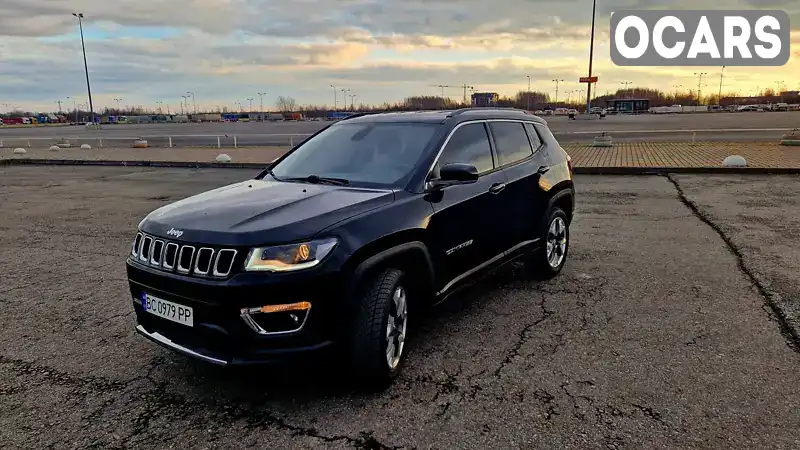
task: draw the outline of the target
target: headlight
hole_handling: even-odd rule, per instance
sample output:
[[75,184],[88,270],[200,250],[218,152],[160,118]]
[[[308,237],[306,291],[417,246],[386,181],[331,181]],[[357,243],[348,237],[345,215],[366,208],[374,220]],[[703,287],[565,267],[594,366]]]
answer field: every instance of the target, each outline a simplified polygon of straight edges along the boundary
[[255,248],[251,249],[245,264],[245,271],[261,271],[282,272],[300,270],[316,266],[331,252],[338,242],[335,238],[327,238],[300,243],[278,246]]

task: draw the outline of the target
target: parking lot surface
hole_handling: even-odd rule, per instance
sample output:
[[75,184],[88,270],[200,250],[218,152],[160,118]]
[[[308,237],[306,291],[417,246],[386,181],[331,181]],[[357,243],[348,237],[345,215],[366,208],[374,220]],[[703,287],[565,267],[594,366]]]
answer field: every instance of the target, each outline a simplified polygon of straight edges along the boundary
[[367,394],[334,375],[332,367],[320,362],[304,367],[222,370],[194,362],[155,346],[137,335],[123,265],[138,221],[158,206],[208,189],[251,177],[256,171],[83,167],[0,166],[0,308],[0,442],[11,448],[228,448],[253,446],[263,448],[796,448],[800,445],[800,358],[785,327],[770,305],[797,299],[796,273],[800,259],[798,177],[736,176],[615,177],[579,176],[576,180],[578,201],[568,264],[560,277],[545,283],[532,282],[516,265],[500,272],[422,319],[403,373],[387,392]]

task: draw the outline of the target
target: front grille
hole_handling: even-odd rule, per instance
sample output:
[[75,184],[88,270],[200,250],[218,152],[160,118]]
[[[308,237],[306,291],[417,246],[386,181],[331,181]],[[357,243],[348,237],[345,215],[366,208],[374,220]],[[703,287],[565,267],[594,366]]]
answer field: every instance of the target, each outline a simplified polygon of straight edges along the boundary
[[216,248],[205,246],[198,246],[190,244],[182,244],[168,241],[141,233],[137,233],[131,249],[131,257],[142,263],[169,272],[175,272],[185,275],[215,278],[225,278],[232,274],[238,250],[226,248]]

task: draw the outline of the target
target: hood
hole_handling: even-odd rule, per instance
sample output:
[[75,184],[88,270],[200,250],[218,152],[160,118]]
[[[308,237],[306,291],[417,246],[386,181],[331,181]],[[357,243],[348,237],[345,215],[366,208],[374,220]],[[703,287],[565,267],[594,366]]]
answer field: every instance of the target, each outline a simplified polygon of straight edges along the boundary
[[[175,241],[214,245],[239,246],[253,246],[267,244],[277,244],[307,239],[331,225],[354,216],[390,203],[394,200],[394,191],[350,187],[253,179],[214,189],[164,206],[150,213],[140,224],[141,231]],[[176,237],[176,233],[166,234],[171,228],[183,233]]]

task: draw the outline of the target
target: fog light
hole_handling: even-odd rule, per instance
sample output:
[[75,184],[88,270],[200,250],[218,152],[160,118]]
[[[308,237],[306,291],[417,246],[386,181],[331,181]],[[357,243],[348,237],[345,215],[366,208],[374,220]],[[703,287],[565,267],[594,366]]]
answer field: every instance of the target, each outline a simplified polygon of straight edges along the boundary
[[271,335],[293,333],[301,330],[306,321],[311,308],[311,303],[306,301],[289,304],[267,305],[261,307],[241,308],[240,315],[244,322],[254,331],[259,334],[266,335]]

